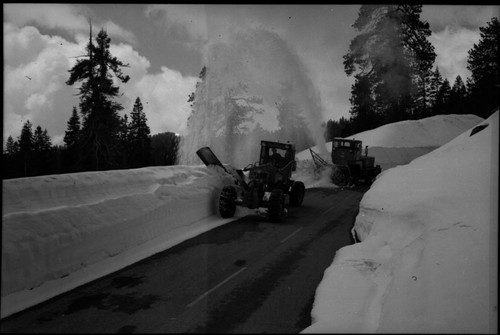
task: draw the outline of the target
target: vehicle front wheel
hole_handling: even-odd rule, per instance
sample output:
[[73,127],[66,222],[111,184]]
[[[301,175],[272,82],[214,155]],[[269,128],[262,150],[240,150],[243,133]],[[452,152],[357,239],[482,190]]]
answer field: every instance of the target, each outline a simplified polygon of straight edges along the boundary
[[290,192],[290,205],[294,207],[298,207],[302,204],[305,194],[305,186],[303,182],[298,181],[293,183],[293,185]]
[[282,189],[274,189],[271,193],[269,200],[268,210],[268,214],[270,221],[275,222],[281,222],[285,220],[286,214],[286,206],[285,195]]
[[218,209],[219,213],[222,218],[229,218],[234,216],[236,208],[236,200],[237,194],[235,188],[231,186],[225,186],[221,191],[219,195]]

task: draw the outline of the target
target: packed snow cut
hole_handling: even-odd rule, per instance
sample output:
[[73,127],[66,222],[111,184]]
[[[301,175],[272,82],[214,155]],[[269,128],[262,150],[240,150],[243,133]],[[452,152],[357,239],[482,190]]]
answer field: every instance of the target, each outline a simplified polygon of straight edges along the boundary
[[[217,216],[214,199],[217,193],[230,177],[221,175],[216,171],[203,165],[192,166],[179,165],[150,167],[137,169],[86,172],[3,180],[2,244],[1,313],[2,318],[51,298],[62,293],[118,270],[230,221]],[[235,217],[246,214],[244,208],[236,211]]]
[[224,166],[209,147],[202,147],[196,153],[208,167],[214,166],[232,177],[232,182],[224,186],[218,196],[217,208],[221,217],[228,218],[233,216],[237,206],[243,206],[250,209],[265,208],[271,222],[282,222],[286,217],[289,206],[300,207],[303,201],[305,193],[305,186],[303,182],[291,180],[292,172],[296,170],[295,151],[295,144],[266,141],[261,141],[261,148],[259,162],[251,163],[242,169],[235,169],[229,165]]

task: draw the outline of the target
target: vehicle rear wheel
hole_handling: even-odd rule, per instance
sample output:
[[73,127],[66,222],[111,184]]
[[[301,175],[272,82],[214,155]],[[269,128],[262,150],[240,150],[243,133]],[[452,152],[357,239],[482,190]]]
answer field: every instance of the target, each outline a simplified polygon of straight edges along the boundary
[[286,214],[285,207],[286,209],[285,202],[285,196],[282,189],[274,189],[271,193],[269,200],[268,210],[268,214],[270,221],[275,222],[282,222],[285,218]]
[[305,186],[303,182],[298,181],[293,183],[293,185],[290,192],[290,205],[294,207],[298,207],[302,204],[305,194]]
[[218,209],[219,213],[222,218],[229,218],[234,216],[236,208],[236,200],[237,194],[235,188],[231,186],[224,186],[219,195]]

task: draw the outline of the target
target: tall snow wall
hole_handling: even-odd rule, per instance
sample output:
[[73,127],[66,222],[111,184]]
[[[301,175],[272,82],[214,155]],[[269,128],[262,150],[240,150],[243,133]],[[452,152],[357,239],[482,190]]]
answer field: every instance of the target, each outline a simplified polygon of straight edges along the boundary
[[204,166],[170,166],[125,170],[66,174],[3,180],[2,244],[1,309],[2,318],[124,267],[226,222],[218,218],[210,221],[210,217],[215,213],[214,194],[223,183],[229,182],[226,177]]

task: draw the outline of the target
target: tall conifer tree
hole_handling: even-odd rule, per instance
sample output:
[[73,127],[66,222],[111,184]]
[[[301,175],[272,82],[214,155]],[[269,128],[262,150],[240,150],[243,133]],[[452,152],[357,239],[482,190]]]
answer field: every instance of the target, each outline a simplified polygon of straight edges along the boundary
[[151,162],[151,148],[150,129],[147,124],[147,120],[142,103],[139,97],[137,97],[132,111],[130,115],[131,120],[128,126],[128,143],[130,147],[130,158],[132,167],[141,167],[149,165]]
[[[353,26],[361,33],[352,40],[348,52],[344,57],[344,65],[347,76],[354,75],[355,81],[352,90],[352,104],[351,113],[354,118],[361,118],[356,123],[359,130],[370,129],[378,124],[366,124],[372,119],[382,117],[384,123],[397,121],[410,118],[415,111],[415,106],[424,92],[425,79],[429,74],[436,55],[433,47],[427,39],[431,33],[428,23],[420,21],[421,5],[363,5],[360,9],[359,15]],[[370,101],[374,103],[368,105]]]
[[498,18],[494,17],[489,21],[485,27],[480,27],[480,40],[478,44],[474,44],[473,48],[468,53],[467,68],[473,73],[468,81],[468,87],[470,91],[470,109],[480,116],[486,118],[490,116],[494,108],[500,106],[500,59],[499,55],[500,35],[500,26]]
[[19,145],[19,151],[22,158],[23,171],[26,178],[31,172],[31,163],[33,154],[34,142],[32,127],[31,121],[27,120],[23,125],[18,141]]
[[80,109],[83,116],[82,139],[82,153],[88,163],[87,168],[97,170],[107,169],[117,167],[117,157],[121,154],[116,150],[118,145],[117,135],[119,127],[119,117],[118,112],[124,108],[112,99],[119,94],[119,88],[114,85],[112,74],[121,82],[126,83],[130,77],[123,74],[121,68],[129,66],[110,54],[110,39],[104,29],[99,32],[96,39],[96,46],[92,40],[92,28],[87,49],[87,54],[83,59],[79,59],[70,71],[70,77],[66,83],[71,86],[77,82],[82,82],[80,89]]

